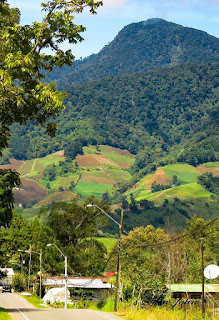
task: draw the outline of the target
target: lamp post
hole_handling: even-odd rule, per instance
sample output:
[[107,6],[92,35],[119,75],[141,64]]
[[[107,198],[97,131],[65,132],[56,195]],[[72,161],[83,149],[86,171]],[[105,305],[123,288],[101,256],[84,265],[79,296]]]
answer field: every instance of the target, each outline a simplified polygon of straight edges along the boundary
[[88,204],[87,207],[95,207],[97,208],[109,218],[119,226],[119,233],[118,252],[117,266],[116,283],[115,297],[114,308],[114,312],[118,311],[117,310],[119,297],[120,281],[120,273],[121,269],[120,265],[121,249],[121,244],[123,224],[123,216],[124,214],[122,209],[121,216],[121,220],[119,224],[113,217],[112,217],[101,208],[98,205],[94,204],[90,203],[92,204]]
[[50,246],[55,246],[64,258],[65,260],[65,309],[67,309],[67,256],[65,256],[56,244],[52,243],[46,245],[49,247]]
[[22,250],[18,249],[19,252],[23,252],[31,254],[30,255],[29,265],[28,278],[28,290],[30,287],[30,277],[31,261],[32,253],[38,254],[39,255],[40,267],[40,298],[42,298],[42,249],[40,249],[40,252],[37,252],[30,249],[31,250]]
[[201,256],[201,264],[202,276],[201,281],[202,279],[202,294],[201,298],[202,304],[202,317],[204,320],[205,314],[205,295],[204,278],[204,239],[203,237],[199,240],[201,240],[200,246]]

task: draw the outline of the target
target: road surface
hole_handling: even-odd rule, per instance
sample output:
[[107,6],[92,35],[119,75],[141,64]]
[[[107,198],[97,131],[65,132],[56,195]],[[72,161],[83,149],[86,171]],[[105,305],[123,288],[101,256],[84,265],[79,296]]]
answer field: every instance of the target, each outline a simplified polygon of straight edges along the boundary
[[38,309],[33,306],[26,301],[23,297],[17,294],[11,293],[0,293],[0,307],[4,308],[9,313],[13,320],[117,320],[122,319],[116,316],[111,314],[92,310],[80,309]]

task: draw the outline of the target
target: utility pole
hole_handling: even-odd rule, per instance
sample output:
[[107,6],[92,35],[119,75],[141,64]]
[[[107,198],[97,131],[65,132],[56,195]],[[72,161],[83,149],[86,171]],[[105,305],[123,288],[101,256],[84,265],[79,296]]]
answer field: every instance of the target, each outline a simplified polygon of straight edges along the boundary
[[39,254],[40,262],[40,298],[42,298],[42,249],[40,249],[40,256]]
[[202,302],[202,317],[204,320],[205,314],[205,298],[204,277],[204,239],[202,236],[201,241],[200,247],[201,255],[201,264],[202,280],[202,300],[201,298]]
[[65,256],[65,309],[67,309],[67,256]]
[[118,251],[117,269],[116,280],[116,286],[115,295],[114,312],[118,311],[117,310],[119,297],[120,287],[120,273],[121,269],[120,265],[121,247],[122,232],[123,224],[123,219],[124,213],[122,208],[121,215],[121,219],[119,227],[119,234]]
[[169,295],[171,299],[171,280],[172,276],[171,269],[171,258],[170,251],[168,251],[168,275],[169,289]]

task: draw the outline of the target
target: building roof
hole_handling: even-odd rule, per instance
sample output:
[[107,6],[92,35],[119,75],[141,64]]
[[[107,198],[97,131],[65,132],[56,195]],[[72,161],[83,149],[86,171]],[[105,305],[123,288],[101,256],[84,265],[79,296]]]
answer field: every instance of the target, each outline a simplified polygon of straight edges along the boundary
[[[67,285],[70,289],[70,287],[75,288],[94,289],[108,289],[112,288],[112,285],[109,283],[105,283],[100,279],[94,278],[96,279],[88,278],[68,278],[67,281]],[[65,284],[65,279],[63,278],[58,278],[53,277],[49,278],[46,278],[43,282],[44,285],[47,286],[61,286]]]
[[[195,293],[201,293],[202,291],[202,285],[200,284],[172,284],[170,285],[166,285],[168,289],[173,292],[182,292],[187,293],[191,292]],[[204,287],[205,292],[214,293],[219,293],[219,284],[205,284]]]

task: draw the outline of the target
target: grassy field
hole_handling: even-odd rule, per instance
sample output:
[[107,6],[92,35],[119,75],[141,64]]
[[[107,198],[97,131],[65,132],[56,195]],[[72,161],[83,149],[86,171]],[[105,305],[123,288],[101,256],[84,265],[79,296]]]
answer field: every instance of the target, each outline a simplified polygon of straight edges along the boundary
[[200,174],[196,168],[190,165],[186,164],[174,164],[172,165],[168,165],[163,167],[164,172],[168,175],[168,177],[172,180],[173,175],[176,175],[177,177],[177,181],[181,183],[181,184],[185,184],[192,183],[197,181],[197,178]]
[[103,243],[106,247],[108,252],[112,250],[111,249],[115,246],[118,241],[118,239],[112,238],[106,238],[99,237],[95,238],[95,239]]
[[0,306],[0,320],[12,320],[11,316],[2,308]]
[[74,188],[73,190],[74,192],[79,194],[83,197],[87,197],[93,195],[97,198],[100,198],[103,193],[112,188],[112,185],[106,184],[99,184],[80,180]]
[[156,204],[158,205],[163,203],[164,199],[166,199],[170,200],[176,198],[178,198],[182,200],[187,199],[198,198],[202,198],[204,197],[209,198],[212,194],[204,189],[202,186],[196,183],[189,183],[191,184],[187,184],[178,186],[168,189],[153,193],[148,193],[148,191],[142,192],[139,197],[135,198],[138,200],[146,199],[152,201]]
[[62,188],[63,186],[64,190],[68,190],[71,185],[71,182],[75,182],[73,183],[76,184],[79,178],[79,175],[77,174],[71,174],[73,175],[64,176],[60,176],[55,180],[50,182],[50,187],[52,190],[53,191],[58,191],[61,186]]
[[201,165],[201,166],[205,167],[209,168],[207,167],[219,168],[219,161],[215,161],[217,162],[209,162]]

